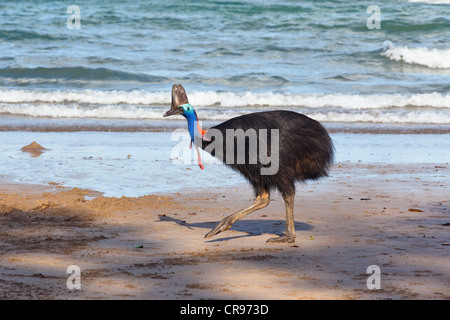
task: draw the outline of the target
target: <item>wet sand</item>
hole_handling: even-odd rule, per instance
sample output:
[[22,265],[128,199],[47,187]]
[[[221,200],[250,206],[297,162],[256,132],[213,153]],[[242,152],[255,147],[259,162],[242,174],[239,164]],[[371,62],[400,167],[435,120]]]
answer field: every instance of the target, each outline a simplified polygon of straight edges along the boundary
[[[112,197],[134,197],[152,194],[170,194],[176,192],[201,192],[200,188],[213,189],[218,187],[247,188],[246,180],[230,169],[219,163],[206,152],[202,152],[202,159],[206,170],[200,170],[197,165],[195,149],[189,149],[189,135],[185,129],[181,132],[83,132],[34,132],[22,131],[0,132],[0,176],[6,176],[17,182],[46,185],[51,182],[67,187],[95,190]],[[386,132],[375,134],[358,134],[337,132],[331,134],[336,150],[336,163],[348,161],[353,163],[408,164],[424,163],[429,164],[447,164],[450,158],[450,134],[390,134]],[[34,141],[43,148],[37,153],[24,152],[22,148],[29,145]],[[184,120],[183,129],[186,124]]]
[[[284,230],[284,207],[280,194],[273,194],[271,204],[239,221],[228,231],[204,240],[204,235],[226,216],[252,203],[252,192],[245,186],[211,188],[139,197],[105,197],[97,192],[62,186],[54,181],[44,185],[21,184],[2,177],[0,186],[0,299],[336,299],[450,299],[450,199],[449,184],[450,164],[372,164],[344,161],[334,165],[329,178],[297,188],[295,215],[297,240],[295,244],[269,244],[264,241]],[[67,288],[68,265],[78,265],[81,270],[81,290]],[[380,290],[367,288],[367,268],[372,265],[380,267]]]

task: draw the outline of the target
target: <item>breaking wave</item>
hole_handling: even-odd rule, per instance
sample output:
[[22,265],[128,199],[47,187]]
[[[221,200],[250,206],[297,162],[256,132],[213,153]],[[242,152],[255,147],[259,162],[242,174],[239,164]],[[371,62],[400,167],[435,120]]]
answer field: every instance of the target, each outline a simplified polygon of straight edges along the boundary
[[397,61],[401,61],[405,63],[414,64],[423,66],[434,69],[445,69],[450,68],[450,49],[435,49],[437,48],[430,49],[425,47],[421,47],[413,48],[405,46],[397,46],[387,40],[384,44],[384,48],[382,54],[392,60]]
[[[433,93],[405,95],[399,94],[361,95],[341,94],[296,94],[267,92],[263,93],[243,92],[192,91],[189,96],[190,103],[197,108],[198,114],[201,120],[224,120],[243,114],[252,112],[283,109],[304,113],[320,121],[353,122],[410,123],[450,123],[450,94]],[[99,90],[79,90],[53,91],[5,89],[0,89],[0,114],[16,115],[34,117],[67,118],[147,119],[161,119],[165,111],[170,107],[171,99],[170,93],[164,92],[150,92],[139,90],[129,91],[113,90],[109,91]]]

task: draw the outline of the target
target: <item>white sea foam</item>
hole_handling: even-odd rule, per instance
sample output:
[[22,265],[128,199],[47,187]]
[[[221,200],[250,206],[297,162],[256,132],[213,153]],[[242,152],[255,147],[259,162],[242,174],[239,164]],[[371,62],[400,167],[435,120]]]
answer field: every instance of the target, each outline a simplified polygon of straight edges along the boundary
[[419,2],[433,4],[450,4],[450,0],[407,0],[407,2]]
[[64,91],[60,90],[50,91],[28,90],[0,90],[0,102],[13,103],[33,103],[37,102],[46,103],[65,103],[72,102],[90,104],[103,104],[101,105],[116,104],[147,105],[154,104],[165,104],[170,103],[170,93],[164,92],[150,92],[134,90],[135,91],[127,91],[113,90],[109,91],[95,90],[68,90]]
[[[394,94],[367,95],[349,94],[297,94],[268,92],[264,93],[245,92],[241,93],[230,92],[192,91],[189,95],[189,100],[196,109],[201,120],[224,120],[243,114],[258,111],[285,109],[305,113],[320,121],[360,122],[441,123],[450,123],[450,94],[433,93],[408,95]],[[4,90],[0,91],[0,114],[7,114],[37,117],[68,118],[148,119],[161,119],[165,111],[170,107],[171,97],[167,92],[74,90],[68,91]]]
[[[401,94],[375,94],[369,95],[347,94],[298,94],[265,92],[261,93],[246,92],[240,93],[233,92],[193,91],[189,95],[190,103],[195,106],[219,106],[229,108],[250,106],[255,107],[302,107],[313,108],[336,107],[347,109],[368,109],[413,106],[427,106],[437,108],[450,108],[450,95],[437,93],[405,95]],[[163,92],[131,91],[72,90],[66,91],[11,90],[0,89],[0,103],[13,104],[30,104],[34,103],[45,104],[68,104],[72,103],[94,105],[135,105],[150,106],[154,105],[165,106],[170,106],[171,100],[171,93]]]
[[98,118],[121,119],[154,119],[161,118],[163,113],[162,111],[147,107],[137,106],[129,106],[107,105],[97,106],[93,107],[89,106],[80,106],[76,104],[49,104],[45,103],[37,104],[32,104],[27,103],[23,104],[0,104],[0,114],[3,113],[26,116],[39,117],[62,118]]
[[306,114],[317,121],[323,121],[351,123],[357,122],[370,123],[385,123],[389,124],[398,123],[408,123],[415,124],[413,123],[434,124],[450,124],[450,112],[423,111],[425,112],[416,111],[400,112],[380,111],[372,112],[344,113],[335,112],[317,113],[314,112]]
[[398,61],[402,61],[406,63],[420,65],[435,69],[445,69],[450,68],[450,49],[437,49],[435,48],[431,49],[423,47],[417,47],[413,48],[405,46],[397,46],[389,41],[385,41],[383,45],[384,47],[382,54],[392,60]]

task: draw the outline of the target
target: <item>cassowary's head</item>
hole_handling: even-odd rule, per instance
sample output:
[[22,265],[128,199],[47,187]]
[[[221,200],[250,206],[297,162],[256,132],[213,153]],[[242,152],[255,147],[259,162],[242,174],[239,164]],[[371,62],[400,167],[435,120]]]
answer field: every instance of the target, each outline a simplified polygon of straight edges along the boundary
[[181,84],[174,84],[172,88],[172,100],[171,109],[164,114],[164,117],[175,115],[182,115],[186,117],[194,113],[195,112],[193,108],[189,103],[185,90]]
[[164,116],[165,117],[173,115],[182,115],[187,118],[189,118],[196,113],[193,107],[189,104],[184,104],[174,109],[172,109],[165,113]]
[[165,113],[163,117],[175,115],[182,115],[187,119],[188,123],[188,129],[191,139],[191,147],[193,142],[197,151],[198,161],[199,166],[203,171],[204,167],[202,164],[198,147],[195,143],[197,137],[201,139],[208,139],[205,136],[206,131],[202,129],[198,121],[197,115],[193,107],[189,103],[185,90],[182,85],[178,84],[174,84],[172,88],[172,100],[171,109]]

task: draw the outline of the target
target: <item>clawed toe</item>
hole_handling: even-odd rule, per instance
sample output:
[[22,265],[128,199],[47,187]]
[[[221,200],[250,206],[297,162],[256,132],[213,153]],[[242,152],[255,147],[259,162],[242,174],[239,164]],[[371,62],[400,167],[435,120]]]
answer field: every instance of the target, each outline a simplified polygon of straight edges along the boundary
[[232,224],[228,218],[226,218],[220,222],[215,228],[205,235],[205,238],[209,238],[221,232],[223,232],[228,230],[231,228]]
[[295,241],[295,236],[294,236],[282,235],[284,236],[274,237],[276,238],[271,238],[266,241],[268,243],[294,243]]

